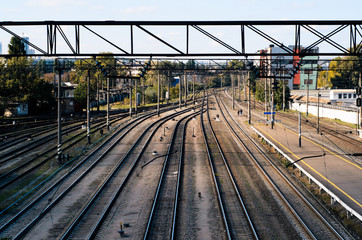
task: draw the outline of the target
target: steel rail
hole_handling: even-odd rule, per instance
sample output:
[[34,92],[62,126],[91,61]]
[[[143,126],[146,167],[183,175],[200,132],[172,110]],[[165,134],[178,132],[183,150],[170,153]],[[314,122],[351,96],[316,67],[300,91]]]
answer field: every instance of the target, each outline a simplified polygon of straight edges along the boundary
[[[272,180],[269,176],[264,170],[260,164],[259,164],[254,156],[244,143],[232,128],[230,124],[227,120],[220,107],[219,102],[218,104],[219,108],[222,115],[226,122],[229,129],[233,134],[239,141],[248,154],[253,160],[257,165],[262,172],[266,177],[268,181],[269,181],[276,191],[281,198],[301,224],[303,227],[313,239],[317,240],[317,239],[302,219],[296,211],[291,205],[280,191]],[[217,98],[215,97],[217,102],[218,102]]]
[[[26,170],[20,174],[17,175],[13,178],[6,182],[1,185],[0,186],[0,190],[3,189],[21,178],[35,169],[41,166],[51,159],[57,155],[57,153],[55,152],[43,160]],[[57,145],[44,152],[25,162],[1,175],[0,178],[1,179],[21,169],[30,164],[40,157],[57,149]],[[66,146],[64,145],[63,149],[64,151],[70,148],[74,145],[80,142],[86,138],[87,136],[85,131],[81,131],[83,132],[78,133],[62,142],[65,144],[69,142],[71,142],[70,144]],[[106,126],[106,122],[101,122],[97,124],[99,126],[92,126],[91,129],[93,128],[94,129],[90,132],[94,134],[97,131]],[[111,123],[113,123],[120,120],[118,115],[118,117],[113,117]],[[123,114],[126,116],[120,116],[124,118],[128,116],[128,114]],[[80,136],[82,136],[80,138],[76,139],[76,138]],[[71,141],[75,139],[77,140],[72,142]]]
[[[171,141],[168,148],[159,179],[157,189],[154,198],[150,214],[149,213],[148,221],[144,235],[144,240],[148,239],[150,238],[151,230],[150,230],[153,223],[154,217],[155,211],[156,213],[156,208],[159,203],[159,198],[161,190],[162,185],[165,181],[165,177],[166,169],[168,165],[168,161],[171,153],[171,150],[175,141],[176,135],[177,130],[180,124],[184,119],[189,118],[184,125],[182,132],[184,133],[186,129],[186,124],[191,118],[200,113],[194,113],[192,114],[184,117],[180,119],[179,120],[176,125],[174,129],[171,137]],[[175,199],[173,215],[172,219],[173,223],[172,222],[171,236],[175,235],[173,233],[176,215],[177,207],[177,200],[178,194],[176,194],[175,195]],[[179,166],[179,170],[181,166],[182,162],[183,156],[182,148],[181,147],[179,162],[178,161]],[[179,171],[178,172],[177,180],[178,179],[176,186],[176,193],[177,193],[179,187],[180,171]],[[184,144],[184,135],[183,133],[182,137],[182,141],[181,146],[185,145]]]
[[[129,129],[119,138],[105,151],[94,161],[90,167],[88,167],[86,171],[81,175],[69,186],[52,202],[35,218],[13,238],[14,240],[23,238],[32,227],[49,211],[65,196],[69,193],[71,189],[72,189],[95,167],[100,160],[102,160],[113,147],[117,145],[118,142],[131,130],[136,126],[139,124],[137,123]],[[155,113],[153,113],[149,115],[155,115]],[[135,122],[138,120],[140,120],[141,119],[137,119]]]
[[253,223],[251,217],[250,217],[247,209],[243,200],[236,184],[233,176],[231,172],[228,164],[224,155],[221,147],[214,131],[210,120],[209,113],[208,115],[208,120],[210,127],[212,131],[211,132],[216,143],[219,151],[224,163],[226,170],[227,168],[228,175],[233,185],[234,189],[236,193],[240,204],[243,210],[249,226],[254,238],[257,239],[259,239]]
[[[229,116],[235,124],[247,139],[270,164],[283,179],[297,194],[322,221],[332,232],[334,235],[340,239],[344,239],[318,211],[304,196],[291,182],[276,166],[257,144],[251,139],[235,120],[230,113],[221,99],[220,100]],[[258,162],[254,156],[235,131],[231,126],[220,107],[219,102],[216,97],[216,99],[219,107],[223,117],[228,125],[230,129],[251,157],[270,182],[277,192],[280,195],[284,202],[288,203],[287,205],[292,211],[300,220],[302,224],[311,235],[315,239],[317,239],[308,227],[294,209],[288,202],[288,201],[280,191],[273,181],[263,168]]]
[[[217,184],[217,181],[215,177],[215,172],[213,167],[212,166],[212,159],[209,146],[207,140],[206,133],[203,121],[203,112],[201,112],[200,117],[200,119],[205,145],[207,152],[209,162],[212,173],[213,180],[215,188],[217,193],[218,201],[222,215],[223,219],[223,222],[226,229],[227,238],[230,240],[232,239],[231,236],[229,225],[226,216],[224,206],[222,201],[220,192],[219,188]],[[207,111],[208,109],[208,96],[207,98]],[[203,104],[202,109],[203,111],[204,106]]]
[[174,117],[186,112],[191,109],[185,109],[185,110],[177,112],[158,120],[147,127],[133,145],[122,158],[119,163],[112,172],[103,183],[102,185],[88,202],[79,215],[73,220],[71,224],[65,232],[59,239],[66,239],[70,236],[72,232],[94,203],[111,180],[118,170],[124,161],[126,160],[133,150],[139,143],[146,134],[153,126],[157,125],[155,129],[151,133],[142,149],[121,183],[102,213],[99,219],[87,237],[87,239],[94,239],[98,231],[118,197],[122,190],[125,184],[128,180],[133,172],[139,160],[152,139],[153,135],[155,134],[159,127],[163,124],[168,121]]
[[[57,132],[55,132],[48,135],[35,140],[28,144],[22,147],[23,150],[19,151],[19,149],[15,149],[0,155],[0,159],[6,157],[8,158],[6,158],[1,160],[0,164],[7,162],[13,158],[17,157],[44,144],[42,141],[49,141],[57,138]],[[70,130],[71,131],[78,128],[83,125],[81,124],[77,124],[67,128],[63,130],[62,136],[68,134]],[[98,122],[103,121],[102,119],[99,119],[95,121]]]
[[180,193],[181,177],[183,173],[182,162],[183,164],[184,154],[185,139],[186,129],[187,125],[191,118],[186,121],[185,126],[183,130],[182,136],[183,142],[181,143],[180,150],[180,155],[179,160],[180,162],[178,170],[177,185],[176,193],[175,197],[174,210],[172,229],[171,233],[171,238],[172,240],[175,238],[176,224],[176,219],[178,207],[178,201]]
[[[83,165],[89,159],[95,154],[102,149],[106,147],[108,143],[109,143],[119,134],[124,130],[131,127],[123,133],[115,142],[115,143],[104,150],[100,157],[95,161],[83,172],[81,176],[76,179],[73,183],[80,181],[82,177],[83,177],[92,169],[93,169],[98,162],[100,160],[122,139],[123,139],[126,134],[139,124],[139,121],[145,118],[155,116],[157,113],[151,113],[140,118],[135,119],[127,125],[119,129],[109,138],[101,144],[96,148],[87,156],[67,173],[59,179],[52,185],[29,204],[15,215],[2,226],[0,228],[0,232],[4,231],[7,228],[18,219],[33,206],[46,196],[50,192],[57,187]],[[41,212],[37,218],[41,217],[46,212]],[[51,204],[54,204],[60,197],[54,200]],[[68,186],[67,191],[71,190]],[[63,192],[63,195],[67,194]],[[47,210],[50,207],[48,206]],[[136,124],[132,126],[132,124]]]

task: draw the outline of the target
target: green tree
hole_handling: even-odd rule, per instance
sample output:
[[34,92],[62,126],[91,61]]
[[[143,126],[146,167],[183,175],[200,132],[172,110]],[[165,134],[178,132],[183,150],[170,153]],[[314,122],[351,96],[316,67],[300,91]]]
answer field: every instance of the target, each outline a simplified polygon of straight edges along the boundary
[[328,89],[332,88],[331,76],[330,78],[329,74],[329,71],[320,71],[318,77],[317,83],[317,87],[320,88]]
[[[283,83],[279,81],[277,90],[274,91],[274,104],[276,105],[277,109],[282,109],[283,99]],[[255,96],[256,100],[263,102],[265,102],[265,91],[264,84],[260,81],[256,81],[255,92]],[[286,84],[285,89],[285,96],[286,102],[288,102],[291,96],[289,87]],[[288,105],[286,105],[286,108],[288,108]]]
[[[85,108],[87,105],[87,82],[84,81],[79,84],[78,85],[75,90],[74,93],[75,102],[81,105],[82,108]],[[95,88],[91,86],[90,93],[90,97],[91,101],[95,99]]]
[[33,114],[41,114],[54,112],[56,103],[53,92],[54,86],[50,83],[46,82],[42,79],[36,79],[31,89],[31,94],[30,92],[28,100],[29,108],[29,112]]
[[25,55],[26,53],[25,49],[25,45],[22,40],[16,37],[12,37],[8,46],[8,51],[9,55]]
[[[279,81],[277,90],[274,91],[274,103],[279,110],[282,109],[283,101],[283,83]],[[286,104],[289,100],[291,95],[290,94],[290,90],[288,86],[286,84],[285,89],[285,94]],[[287,104],[286,105],[286,109],[288,108],[288,104]]]

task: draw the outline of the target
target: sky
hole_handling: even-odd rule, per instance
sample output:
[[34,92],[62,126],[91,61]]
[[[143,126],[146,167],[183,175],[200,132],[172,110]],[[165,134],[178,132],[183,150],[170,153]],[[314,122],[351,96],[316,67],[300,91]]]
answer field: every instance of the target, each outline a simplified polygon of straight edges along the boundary
[[[362,0],[356,0],[297,0],[192,0],[180,0],[176,1],[168,0],[102,0],[7,0],[0,0],[0,21],[33,21],[56,20],[112,20],[127,21],[131,20],[160,21],[225,20],[361,20]],[[44,31],[32,28],[24,29],[14,28],[17,34],[24,34],[37,44],[44,46]],[[0,29],[0,42],[2,42],[2,52],[7,51],[7,45],[11,37]],[[285,37],[291,29],[278,29],[281,39],[285,45],[293,44]],[[253,50],[262,49],[268,46],[266,41],[256,42],[247,46]],[[233,41],[228,38],[229,34],[216,29],[213,33],[232,45]],[[165,32],[161,31],[155,34],[171,39]],[[194,48],[202,47],[203,43],[195,44]],[[85,48],[90,49],[92,44],[88,43]],[[96,41],[93,45],[97,45]]]

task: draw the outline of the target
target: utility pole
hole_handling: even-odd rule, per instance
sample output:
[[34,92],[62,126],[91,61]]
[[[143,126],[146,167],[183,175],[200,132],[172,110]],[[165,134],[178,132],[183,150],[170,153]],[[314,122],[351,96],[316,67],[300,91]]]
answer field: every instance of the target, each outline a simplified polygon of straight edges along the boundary
[[99,75],[98,73],[97,80],[97,113],[99,114],[100,107],[99,92]]
[[275,91],[274,86],[276,86],[276,80],[274,77],[273,83],[273,87],[271,93],[272,91],[271,96],[271,129],[273,129],[274,125],[274,111],[273,113],[274,109],[274,95]]
[[168,89],[167,92],[168,90],[167,101],[167,105],[169,103],[170,95],[170,71],[168,71],[167,79],[168,81]]
[[285,88],[286,90],[285,81],[285,77],[284,73],[285,74],[283,70],[283,74],[282,72],[283,76],[282,80],[283,86],[282,84],[283,88],[283,112],[285,112],[286,104],[286,99]]
[[187,91],[188,93],[187,87],[188,89],[187,80],[187,73],[185,70],[184,77],[185,85],[184,83],[185,91],[185,108],[187,105]]
[[193,103],[195,106],[195,86],[196,76],[194,71],[193,80]]
[[158,86],[157,101],[157,113],[159,117],[160,115],[160,74],[158,69],[158,84],[157,82]]
[[240,101],[241,100],[240,85],[240,73],[238,70],[237,74],[238,80],[237,90],[238,88],[237,92],[238,90],[238,100]]
[[107,123],[107,130],[110,130],[110,125],[109,116],[110,106],[109,102],[110,104],[110,84],[109,82],[110,80],[108,75],[107,80],[107,84],[106,82],[107,86],[107,117],[106,115]]
[[142,100],[144,106],[145,104],[145,78],[143,78],[142,85],[143,83],[142,90],[143,88],[142,98],[143,102]]
[[129,84],[130,82],[129,87],[129,93],[130,99],[129,97],[130,101],[129,108],[129,114],[131,118],[132,116],[132,94],[133,96],[132,91],[133,91],[132,86],[132,79],[129,79]]
[[[360,127],[362,127],[362,106],[360,106],[359,109],[359,115],[360,113],[359,118]],[[359,79],[358,83],[359,87],[362,87],[362,78],[361,74],[362,75],[360,71],[359,75]]]
[[181,110],[182,104],[182,88],[181,84],[182,80],[181,82],[181,76],[179,76],[179,107]]
[[309,100],[309,75],[308,73],[307,87],[307,93],[306,108],[306,116],[308,116],[308,112]]
[[137,79],[134,80],[135,84],[135,115],[137,118],[137,109],[138,100],[137,96],[138,98],[137,93]]
[[232,73],[231,78],[232,93],[232,108],[234,111],[234,76]]
[[246,79],[246,74],[243,74],[244,89],[244,101],[248,100],[247,99],[247,83],[248,79]]
[[250,72],[248,72],[248,123],[251,124],[251,106],[250,91]]
[[318,90],[317,97],[317,133],[319,133],[319,109],[320,97],[320,93]]
[[299,147],[301,147],[301,113],[299,110],[298,121],[299,125],[298,123],[299,128],[298,132],[299,142]]
[[58,82],[58,87],[57,92],[58,92],[57,96],[58,104],[58,137],[57,156],[57,160],[60,161],[61,161],[62,149],[62,137],[61,118],[61,110],[62,112],[61,105],[61,69],[60,64],[58,58],[56,62],[57,64],[59,77]]
[[308,112],[309,100],[309,80],[310,74],[312,70],[312,66],[311,64],[311,69],[306,70],[309,72],[307,72],[308,74],[307,73],[308,78],[306,82],[307,82],[307,93],[306,108],[306,116],[308,116]]
[[[268,86],[267,81],[268,81],[266,77],[265,79],[265,88],[264,92],[265,91],[264,93],[265,107],[264,111],[267,112],[268,112],[268,97],[267,99],[268,94],[268,91],[267,84]],[[269,115],[265,114],[265,120],[268,121],[268,116]]]
[[91,143],[90,136],[90,70],[88,70],[87,83],[87,141],[89,145]]

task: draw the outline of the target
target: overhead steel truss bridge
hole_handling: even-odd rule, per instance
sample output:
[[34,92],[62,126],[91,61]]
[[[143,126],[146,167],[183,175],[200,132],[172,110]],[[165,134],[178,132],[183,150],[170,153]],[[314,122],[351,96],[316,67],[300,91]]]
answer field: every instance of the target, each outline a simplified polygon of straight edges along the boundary
[[[261,53],[250,49],[251,42],[260,40],[281,48],[283,52],[268,55],[299,56],[362,56],[362,20],[299,20],[297,21],[32,21],[0,22],[0,31],[20,39],[35,50],[32,54],[27,53],[26,56],[72,57],[110,55],[124,57],[146,57],[150,56],[159,57],[237,57],[260,56]],[[29,40],[21,36],[20,32],[27,28],[35,29],[38,33],[37,42],[30,36]],[[216,48],[201,49],[195,42],[201,39],[211,41]],[[151,43],[145,49],[143,42],[152,40],[162,46],[162,50],[155,49]],[[314,52],[310,50],[321,45],[328,46],[329,50],[322,52]],[[94,45],[94,50],[85,50],[92,44],[91,39],[95,39],[103,43]],[[284,45],[279,30],[283,31],[284,38],[287,35],[289,45]],[[112,53],[105,53],[108,49],[97,49],[96,46],[106,46],[112,48]],[[165,32],[178,33],[176,38],[167,37]],[[10,57],[15,56],[4,53],[1,57]],[[219,33],[224,31],[228,34]]]

